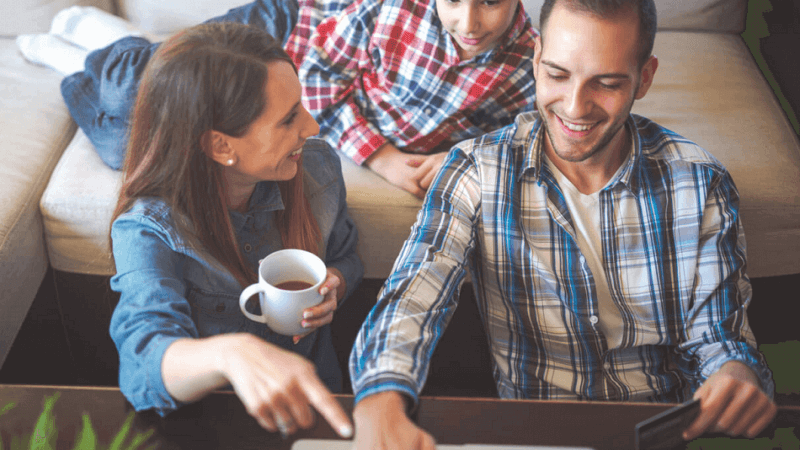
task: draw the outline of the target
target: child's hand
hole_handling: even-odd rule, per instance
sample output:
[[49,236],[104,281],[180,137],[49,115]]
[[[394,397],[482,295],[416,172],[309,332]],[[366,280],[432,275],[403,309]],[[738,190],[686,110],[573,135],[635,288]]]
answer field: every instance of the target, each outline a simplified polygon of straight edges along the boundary
[[342,286],[341,275],[337,269],[328,268],[326,278],[319,291],[324,297],[322,302],[303,311],[303,320],[300,324],[309,331],[302,335],[298,335],[293,337],[295,345],[301,339],[315,329],[331,322],[338,303],[340,286]]
[[389,182],[409,192],[419,198],[423,198],[432,180],[442,163],[445,154],[421,155],[404,153],[391,144],[387,143],[383,145],[366,160],[365,164]]
[[422,190],[427,191],[434,178],[443,164],[444,159],[447,154],[446,152],[442,152],[429,155],[425,155],[423,161],[414,160],[407,163],[413,167],[417,167],[417,171],[415,178],[419,186]]

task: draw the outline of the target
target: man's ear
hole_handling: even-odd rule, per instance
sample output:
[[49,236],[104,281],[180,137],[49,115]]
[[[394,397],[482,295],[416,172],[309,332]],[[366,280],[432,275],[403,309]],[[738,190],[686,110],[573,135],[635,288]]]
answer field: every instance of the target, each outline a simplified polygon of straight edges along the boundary
[[635,95],[635,99],[639,100],[645,96],[653,82],[654,76],[658,67],[658,59],[656,55],[651,55],[642,67],[640,75],[640,82]]
[[215,130],[208,130],[203,135],[201,142],[203,149],[207,156],[216,162],[224,166],[228,166],[232,165],[231,161],[236,161],[236,156],[232,148],[228,142],[228,136],[225,134]]
[[533,73],[535,79],[538,80],[538,69],[541,58],[542,50],[542,44],[541,35],[539,35],[534,38],[534,55],[532,63]]

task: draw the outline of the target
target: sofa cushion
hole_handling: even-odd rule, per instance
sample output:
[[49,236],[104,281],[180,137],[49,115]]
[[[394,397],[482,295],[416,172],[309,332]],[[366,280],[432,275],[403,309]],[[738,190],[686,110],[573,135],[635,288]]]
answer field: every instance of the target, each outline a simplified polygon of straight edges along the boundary
[[113,170],[104,164],[84,133],[79,129],[53,171],[50,181],[40,200],[40,207],[44,223],[46,241],[51,264],[57,270],[85,274],[112,275],[114,271],[109,238],[110,222],[121,184],[121,172]]
[[[50,182],[41,198],[40,206],[45,226],[45,234],[51,265],[57,270],[74,273],[101,275],[112,275],[114,271],[108,234],[110,221],[121,184],[121,173],[108,168],[102,161],[83,132],[78,130],[53,172]],[[359,253],[365,263],[365,276],[369,278],[383,278],[387,276],[421,205],[420,200],[388,183],[368,169],[358,166],[343,157],[342,164],[348,191],[348,205],[359,232]]]
[[750,277],[760,277],[800,273],[800,155],[800,144],[784,113],[740,36],[732,34],[677,32],[659,32],[654,51],[660,62],[653,85],[645,97],[634,105],[633,112],[649,117],[658,123],[694,141],[709,151],[728,168],[739,191],[741,216],[746,236]]
[[47,260],[43,236],[43,229],[38,207],[38,200],[46,186],[51,172],[76,129],[62,100],[59,91],[60,75],[48,69],[26,63],[19,55],[13,39],[0,39],[0,127],[3,131],[0,141],[0,179],[2,183],[2,199],[0,203],[0,312],[0,367],[34,298],[47,269]]
[[119,15],[132,22],[134,26],[150,34],[163,36],[171,34],[181,29],[198,24],[208,19],[222,15],[230,9],[246,4],[248,0],[171,0],[167,1],[159,0],[116,0],[119,7]]
[[[655,50],[661,61],[653,86],[647,96],[634,106],[634,110],[695,141],[719,158],[730,170],[741,194],[741,209],[748,245],[750,275],[757,277],[800,273],[800,202],[800,146],[781,109],[739,36],[728,34],[678,32],[661,32],[657,37]],[[94,274],[112,274],[108,252],[108,223],[118,187],[119,175],[103,165],[84,136],[80,132],[65,153],[42,200],[49,253],[54,267],[65,271]],[[421,205],[418,199],[386,182],[374,173],[345,159],[343,171],[348,191],[348,206],[359,230],[359,253],[365,263],[366,278],[382,278],[388,275]]]
[[[655,0],[658,18],[658,26],[660,30],[697,30],[740,33],[744,31],[747,0]],[[530,16],[535,27],[539,28],[539,13],[544,0],[522,0],[526,11]]]
[[94,6],[113,13],[113,0],[3,0],[0,4],[0,36],[9,37],[22,34],[45,33],[49,31],[52,19],[60,10],[73,6]]

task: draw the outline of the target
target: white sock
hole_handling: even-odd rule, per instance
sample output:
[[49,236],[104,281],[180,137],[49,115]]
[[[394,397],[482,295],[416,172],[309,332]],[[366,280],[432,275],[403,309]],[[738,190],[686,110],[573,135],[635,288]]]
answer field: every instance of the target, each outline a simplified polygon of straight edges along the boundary
[[73,6],[62,10],[54,17],[51,26],[50,33],[58,36],[67,41],[91,51],[102,48],[126,36],[141,36],[145,34],[129,22],[119,17],[94,7]]
[[66,76],[76,72],[84,70],[84,63],[89,51],[73,45],[55,36],[48,34],[34,34],[30,35],[21,35],[17,37],[16,42],[19,49],[22,54],[28,61],[50,67]]

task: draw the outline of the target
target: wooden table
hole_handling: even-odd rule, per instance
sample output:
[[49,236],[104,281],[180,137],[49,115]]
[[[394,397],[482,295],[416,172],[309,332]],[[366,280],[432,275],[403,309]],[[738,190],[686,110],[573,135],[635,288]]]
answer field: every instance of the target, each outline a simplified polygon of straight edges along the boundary
[[[633,449],[633,431],[635,423],[673,406],[667,404],[499,400],[480,398],[422,397],[416,420],[442,444],[488,443],[592,446],[598,450]],[[274,449],[289,450],[294,438],[337,438],[328,424],[319,418],[313,429],[301,431],[285,442],[276,434],[263,430],[247,413],[234,393],[217,392],[164,418],[150,412],[134,414],[130,435],[153,430],[153,434],[147,442],[159,449]],[[72,449],[76,438],[82,428],[82,415],[88,414],[101,447],[106,449],[133,409],[117,388],[0,385],[0,433],[4,449],[8,449],[12,436],[31,434],[47,398],[58,395],[53,410],[58,435],[56,448]],[[774,423],[762,433],[762,437],[771,439],[776,429],[794,427],[800,423],[800,407],[782,406]],[[352,412],[353,396],[337,395],[337,399],[348,412]],[[800,429],[794,429],[795,436],[800,435]],[[3,413],[10,403],[15,405]]]

